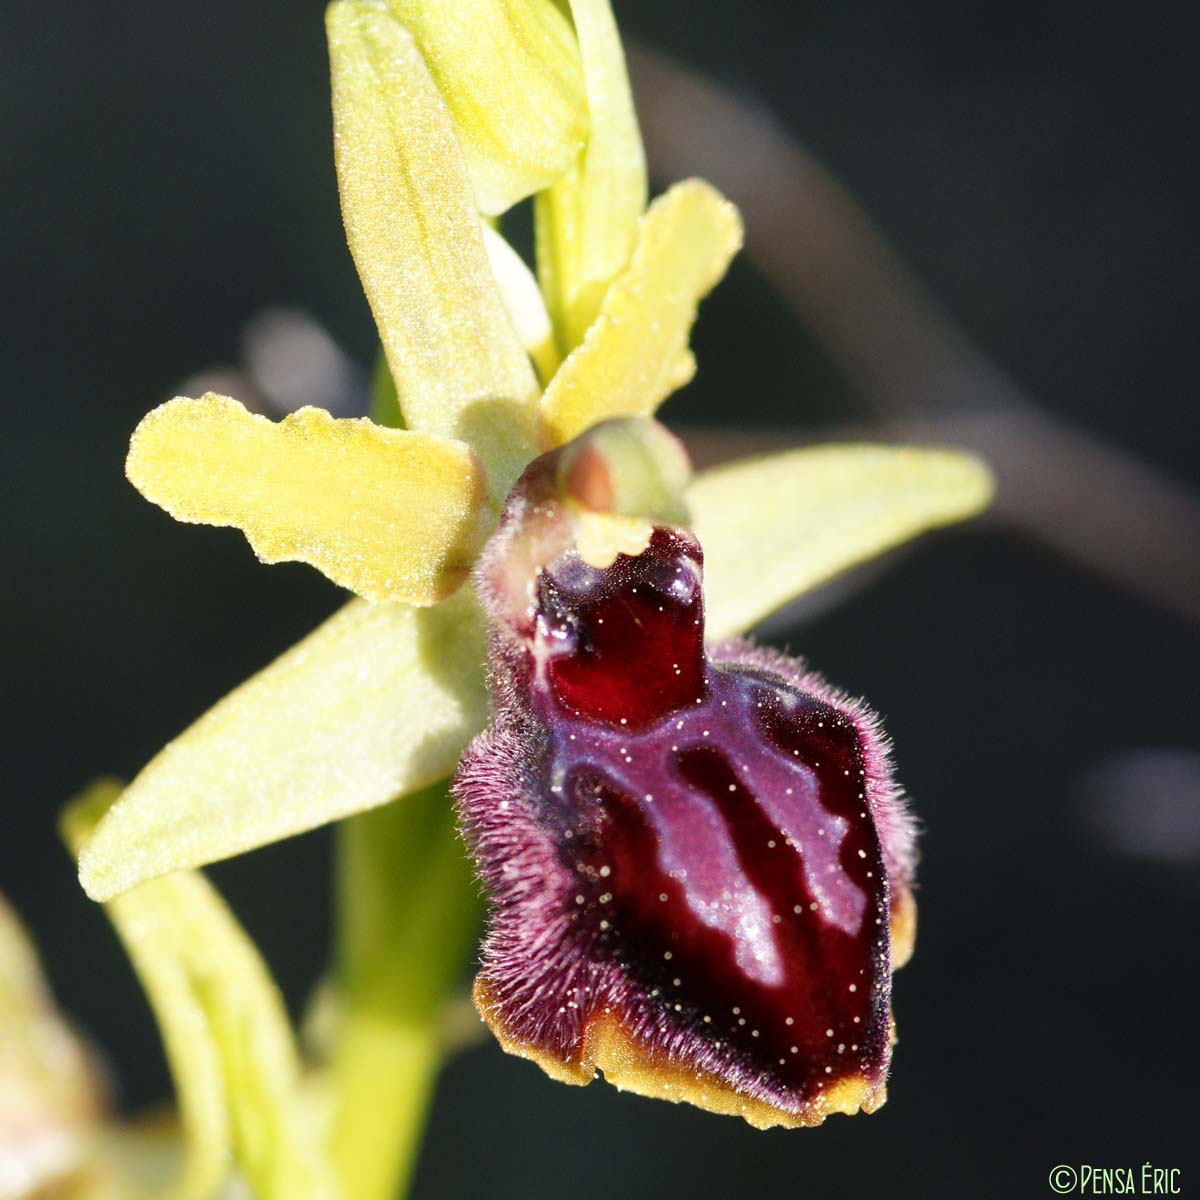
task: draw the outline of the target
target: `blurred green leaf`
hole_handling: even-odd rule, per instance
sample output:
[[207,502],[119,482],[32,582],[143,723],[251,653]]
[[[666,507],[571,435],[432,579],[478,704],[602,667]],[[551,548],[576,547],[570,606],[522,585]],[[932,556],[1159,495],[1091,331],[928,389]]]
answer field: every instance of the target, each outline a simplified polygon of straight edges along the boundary
[[57,1009],[31,939],[7,901],[0,894],[0,1197],[57,1195],[54,1184],[76,1174],[99,1129],[108,1101],[107,1080],[88,1043],[67,1023]]
[[[147,884],[109,902],[105,908],[122,941],[154,1011],[174,1081],[187,1147],[182,1173],[169,1193],[180,1200],[207,1200],[221,1185],[235,1162],[260,1200],[330,1200],[338,1194],[317,1133],[299,1101],[300,1066],[282,1000],[259,955],[215,890],[197,873],[181,872]],[[121,793],[118,782],[101,781],[71,803],[62,816],[62,831],[69,848],[77,850]]]

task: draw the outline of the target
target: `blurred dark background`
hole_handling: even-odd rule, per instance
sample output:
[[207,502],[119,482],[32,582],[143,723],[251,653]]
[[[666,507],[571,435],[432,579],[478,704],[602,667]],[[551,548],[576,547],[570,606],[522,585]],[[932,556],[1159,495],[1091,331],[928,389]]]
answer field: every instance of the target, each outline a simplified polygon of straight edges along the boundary
[[[843,602],[776,636],[884,713],[925,829],[918,955],[897,982],[898,1048],[888,1106],[871,1119],[831,1120],[821,1131],[759,1134],[733,1121],[593,1088],[567,1091],[488,1044],[457,1059],[444,1075],[415,1196],[715,1197],[733,1195],[1044,1196],[1055,1163],[1181,1167],[1185,1195],[1200,1184],[1195,1142],[1195,965],[1200,901],[1200,632],[1195,624],[999,528],[981,525],[929,539]],[[243,325],[267,304],[305,308],[364,366],[373,356],[373,329],[341,233],[331,155],[325,50],[319,2],[7,5],[0,47],[3,461],[6,797],[0,847],[0,886],[32,925],[63,1004],[110,1051],[127,1106],[163,1097],[168,1079],[146,1006],[101,912],[84,899],[53,830],[57,806],[98,772],[129,774],[195,715],[332,611],[340,596],[306,567],[259,567],[237,533],[179,526],[139,498],[122,478],[123,449],[136,420],[195,371],[237,360]],[[845,184],[964,329],[1054,415],[1101,434],[1176,482],[1194,487],[1200,430],[1195,392],[1200,176],[1194,6],[851,0],[834,4],[617,2],[623,27],[772,110]],[[700,377],[665,409],[667,420],[794,427],[797,440],[871,417],[854,388],[745,260],[708,303],[696,337]],[[299,1008],[327,959],[329,835],[322,830],[213,870]]]

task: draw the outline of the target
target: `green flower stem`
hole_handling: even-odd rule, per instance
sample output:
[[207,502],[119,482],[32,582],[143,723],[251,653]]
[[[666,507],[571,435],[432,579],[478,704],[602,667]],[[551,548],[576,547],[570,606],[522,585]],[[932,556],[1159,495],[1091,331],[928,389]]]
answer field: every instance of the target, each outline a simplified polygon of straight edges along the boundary
[[340,1022],[333,1063],[338,1109],[334,1133],[334,1157],[346,1200],[392,1200],[405,1194],[416,1162],[427,1112],[442,1059],[441,1020],[475,943],[482,909],[464,849],[455,831],[451,801],[445,783],[344,821],[339,830],[337,879]]
[[344,1031],[335,1067],[337,1087],[341,1102],[333,1143],[334,1162],[347,1200],[388,1200],[405,1195],[415,1165],[440,1062],[440,1045],[433,1029],[372,1018],[370,1014],[355,1013]]

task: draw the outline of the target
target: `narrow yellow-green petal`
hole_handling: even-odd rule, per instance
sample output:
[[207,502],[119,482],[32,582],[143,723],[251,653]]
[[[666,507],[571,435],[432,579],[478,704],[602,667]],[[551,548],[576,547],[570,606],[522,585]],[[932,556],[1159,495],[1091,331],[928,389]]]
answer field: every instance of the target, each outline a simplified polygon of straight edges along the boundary
[[664,398],[690,378],[695,366],[687,343],[699,302],[721,277],[741,244],[742,226],[737,210],[709,185],[693,179],[676,185],[652,204],[640,223],[636,249],[629,265],[608,290],[600,312],[583,341],[567,358],[545,392],[538,419],[544,444],[561,445],[595,423],[614,416],[651,415]]
[[454,120],[480,210],[490,214],[500,214],[525,197],[548,186],[572,164],[583,145],[589,127],[578,48],[567,20],[551,0],[389,0],[392,12],[412,32]]
[[533,361],[542,382],[548,382],[561,363],[552,324],[541,292],[533,274],[520,256],[497,230],[486,224],[483,231],[486,250],[506,309],[521,342]]
[[226,858],[391,800],[449,775],[470,738],[482,728],[488,711],[482,670],[486,652],[483,620],[472,590],[466,587],[433,609],[353,601],[276,661],[228,695],[162,751],[137,776],[80,849],[80,880],[92,899],[105,900],[166,872]]
[[743,632],[796,597],[842,571],[930,529],[970,517],[986,507],[993,489],[991,473],[978,458],[952,450],[859,445],[833,445],[795,450],[768,457],[743,460],[698,474],[686,496],[705,557],[706,629],[712,639]]
[[637,225],[647,203],[646,162],[620,39],[608,0],[570,0],[570,8],[580,47],[591,127],[585,151],[562,178],[536,198],[535,217],[539,277],[558,331],[561,351],[565,354],[579,344],[598,312],[610,282],[627,266],[635,244]]
[[[235,1163],[259,1200],[332,1200],[336,1193],[331,1170],[298,1101],[300,1066],[282,1000],[256,950],[216,892],[198,873],[183,872],[155,881],[111,901],[105,908],[118,932],[154,1010],[175,1085],[188,1148],[183,1173],[172,1193],[179,1200],[208,1200]],[[107,781],[95,785],[68,807],[63,818],[64,837],[75,850],[120,794],[120,785]]]
[[533,453],[532,426],[539,389],[535,373],[502,302],[483,243],[482,226],[451,117],[411,34],[390,14],[383,0],[335,0],[326,13],[331,63],[336,166],[348,242],[374,315],[408,429],[467,441],[483,458],[493,501],[501,499]]
[[235,400],[210,393],[198,400],[175,398],[146,415],[133,435],[125,468],[129,479],[145,497],[183,522],[240,527],[262,562],[307,561],[335,582],[373,601],[401,600],[429,605],[447,597],[465,580],[486,532],[484,473],[476,455],[467,445],[427,434],[383,428],[366,419],[335,419],[319,408],[302,408],[277,424],[249,412]]

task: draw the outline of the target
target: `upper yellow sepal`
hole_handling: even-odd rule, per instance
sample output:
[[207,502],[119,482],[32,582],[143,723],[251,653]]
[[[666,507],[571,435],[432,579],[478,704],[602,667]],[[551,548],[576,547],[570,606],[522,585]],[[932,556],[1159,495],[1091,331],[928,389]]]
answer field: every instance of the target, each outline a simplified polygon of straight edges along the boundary
[[460,138],[443,95],[409,30],[392,16],[383,0],[334,0],[326,15],[331,67],[336,167],[347,239],[375,320],[408,429],[466,441],[478,452],[487,469],[492,501],[499,503],[534,452],[533,427],[539,391],[538,379],[501,297],[489,260]]
[[666,396],[689,380],[695,369],[687,342],[700,299],[718,282],[742,242],[742,225],[737,209],[708,184],[693,179],[676,185],[652,204],[639,225],[637,243],[629,266],[609,287],[599,313],[582,343],[567,358],[546,390],[538,416],[542,443],[553,447],[564,443],[593,424],[610,417],[652,414]]
[[468,446],[430,435],[382,428],[365,419],[335,419],[321,409],[303,408],[277,424],[247,411],[237,401],[210,393],[198,400],[175,398],[146,415],[132,437],[126,467],[128,478],[143,495],[183,522],[239,527],[263,562],[302,561],[315,566],[335,582],[371,600],[432,604],[446,597],[464,581],[485,534],[484,472]]
[[575,160],[588,133],[588,115],[578,49],[569,22],[551,0],[387,0],[393,15],[411,31],[453,117],[479,208],[487,214],[500,214],[522,199],[550,185]]

